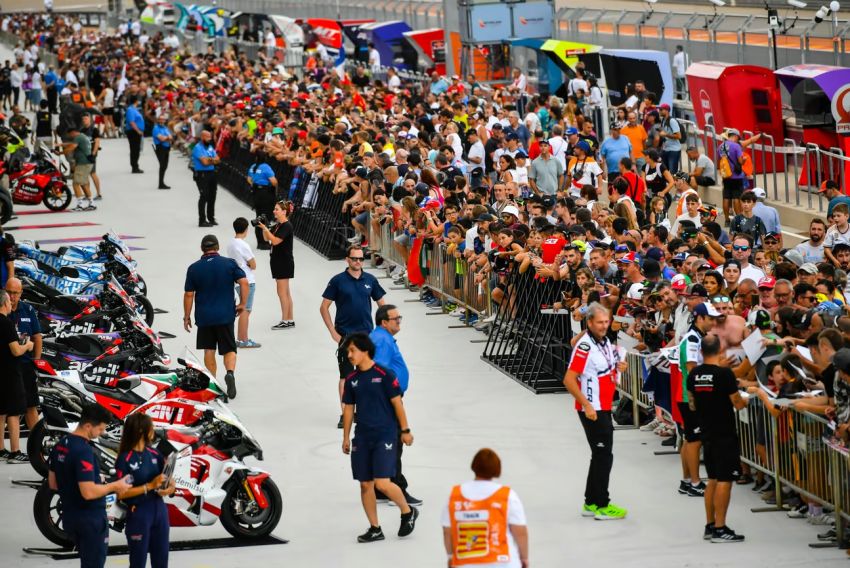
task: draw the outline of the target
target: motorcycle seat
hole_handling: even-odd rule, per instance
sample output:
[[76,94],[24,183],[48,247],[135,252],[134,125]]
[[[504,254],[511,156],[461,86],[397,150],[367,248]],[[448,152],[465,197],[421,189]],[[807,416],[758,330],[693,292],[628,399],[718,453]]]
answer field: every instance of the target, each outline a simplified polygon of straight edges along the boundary
[[133,393],[116,389],[115,387],[111,387],[100,384],[89,382],[85,382],[84,385],[86,390],[94,394],[99,394],[109,398],[125,402],[132,402],[136,404],[139,404],[138,396]]
[[55,344],[59,351],[63,351],[69,349],[75,352],[75,354],[84,357],[90,357],[93,359],[103,353],[104,347],[102,343],[97,339],[88,335],[75,335],[53,339],[51,342]]

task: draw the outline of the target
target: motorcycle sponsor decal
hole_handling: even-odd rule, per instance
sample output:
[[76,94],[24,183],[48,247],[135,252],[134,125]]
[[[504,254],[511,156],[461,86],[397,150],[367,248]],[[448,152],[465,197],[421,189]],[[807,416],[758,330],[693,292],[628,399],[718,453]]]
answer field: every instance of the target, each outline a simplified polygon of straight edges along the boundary
[[179,407],[176,408],[172,406],[163,404],[160,404],[150,407],[143,412],[156,421],[171,422],[176,409],[176,416],[174,420],[175,423],[182,423],[183,419],[184,409]]
[[204,502],[202,506],[203,510],[204,510],[216,516],[220,516],[221,514],[221,509],[212,505],[208,502]]
[[209,478],[209,464],[204,459],[192,456],[190,464],[190,476],[196,480],[198,484],[201,484]]
[[175,478],[175,484],[180,487],[182,487],[194,492],[199,493],[203,492],[201,485],[190,482],[181,478]]

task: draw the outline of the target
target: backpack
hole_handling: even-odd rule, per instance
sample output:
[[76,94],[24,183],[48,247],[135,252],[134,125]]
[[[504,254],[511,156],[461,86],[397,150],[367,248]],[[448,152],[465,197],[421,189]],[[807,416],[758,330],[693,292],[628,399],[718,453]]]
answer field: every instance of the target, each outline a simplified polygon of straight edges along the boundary
[[[718,150],[721,156],[718,161],[717,170],[724,179],[731,177],[734,174],[738,174],[742,173],[742,164],[738,163],[733,164],[728,155],[728,148],[725,141]],[[745,152],[741,155],[744,156],[743,160],[749,157]],[[750,165],[750,169],[752,169],[752,165]]]
[[752,177],[754,172],[754,168],[753,161],[750,155],[745,151],[742,155],[740,166],[741,171],[748,177]]

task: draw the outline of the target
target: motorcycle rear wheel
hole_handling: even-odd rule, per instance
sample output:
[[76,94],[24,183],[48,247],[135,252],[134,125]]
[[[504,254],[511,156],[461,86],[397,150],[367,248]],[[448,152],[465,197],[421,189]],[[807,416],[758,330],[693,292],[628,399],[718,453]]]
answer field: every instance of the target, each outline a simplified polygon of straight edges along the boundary
[[37,491],[33,504],[33,514],[35,522],[41,534],[51,542],[63,548],[74,548],[74,543],[63,527],[62,520],[62,505],[61,498],[57,492],[50,490],[45,480]]
[[44,206],[51,211],[61,211],[66,209],[71,204],[72,198],[72,193],[70,188],[64,182],[53,187],[47,189],[43,199]]
[[49,471],[48,462],[49,450],[44,444],[54,438],[58,440],[59,434],[54,434],[47,430],[44,419],[40,419],[30,432],[27,438],[27,453],[31,465],[36,472],[43,477],[47,478]]
[[229,485],[221,510],[221,522],[226,531],[236,538],[250,540],[267,537],[276,527],[282,515],[282,497],[276,485],[270,478],[266,478],[261,487],[268,504],[267,509],[260,509],[255,513],[244,513],[239,514],[235,513],[236,501],[247,501],[247,496],[244,488],[240,483],[234,482]]

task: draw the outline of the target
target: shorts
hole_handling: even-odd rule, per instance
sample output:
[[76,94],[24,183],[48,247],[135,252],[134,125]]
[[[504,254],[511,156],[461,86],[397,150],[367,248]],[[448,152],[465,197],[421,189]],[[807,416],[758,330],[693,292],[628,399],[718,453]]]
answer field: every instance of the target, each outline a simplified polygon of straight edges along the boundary
[[276,256],[271,258],[270,264],[272,276],[275,280],[286,279],[294,279],[294,259],[290,258],[280,258]]
[[[246,311],[251,312],[253,306],[255,294],[255,283],[249,283],[249,290],[247,300],[245,303]],[[235,290],[237,295],[241,302],[240,287],[236,285]]]
[[24,413],[26,409],[26,396],[23,382],[20,372],[12,377],[3,377],[0,381],[1,388],[0,389],[0,415],[9,416],[16,416]]
[[113,106],[108,108],[103,108],[101,111],[104,116],[113,116],[114,114],[114,110]]
[[356,216],[354,220],[359,224],[362,225],[366,226],[369,220],[369,213],[368,211],[364,211]]
[[688,403],[684,402],[676,402],[682,418],[683,424],[678,424],[681,436],[688,442],[696,442],[700,441],[700,428],[698,418],[695,411],[691,410]]
[[237,347],[234,332],[234,326],[232,322],[229,324],[225,324],[209,326],[199,326],[197,329],[196,349],[212,350],[217,348],[220,355],[237,351]]
[[723,199],[740,199],[743,189],[744,179],[725,178],[722,183],[723,187],[722,195]]
[[337,363],[338,361],[339,376],[340,380],[344,379],[355,370],[353,366],[348,359],[346,351],[342,347],[345,340],[345,336],[343,336],[336,351]]
[[93,168],[93,164],[76,164],[73,171],[73,184],[84,185],[88,183]]
[[716,180],[713,178],[702,176],[695,176],[695,181],[698,186],[707,187],[713,186],[716,184]]
[[394,237],[394,241],[401,246],[406,248],[411,246],[413,237],[409,232],[404,232]]
[[397,445],[399,441],[396,436],[387,436],[375,438],[367,438],[355,436],[351,444],[351,463],[353,478],[362,482],[378,479],[390,479],[394,477],[396,471]]
[[25,404],[26,408],[33,408],[39,406],[39,397],[37,380],[35,367],[33,363],[29,361],[21,361],[20,366],[24,391]]
[[738,450],[738,442],[736,437],[725,437],[717,439],[708,440],[703,443],[704,461],[708,479],[715,480],[719,482],[732,482],[738,479],[740,466],[740,458]]

